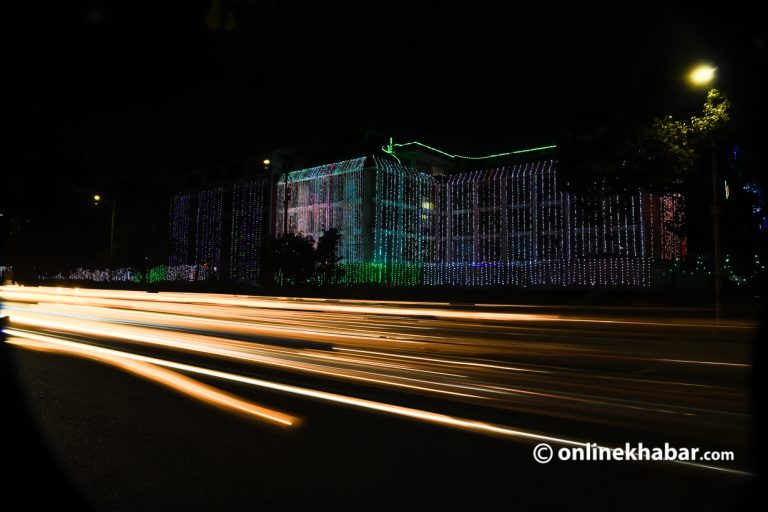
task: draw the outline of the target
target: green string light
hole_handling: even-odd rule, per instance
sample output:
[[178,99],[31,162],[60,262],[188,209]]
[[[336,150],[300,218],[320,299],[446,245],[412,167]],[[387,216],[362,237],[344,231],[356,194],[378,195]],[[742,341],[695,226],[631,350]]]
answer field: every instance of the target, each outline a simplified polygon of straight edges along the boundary
[[418,141],[414,141],[406,143],[394,143],[391,136],[388,145],[381,147],[382,151],[393,156],[399,163],[401,163],[395,152],[395,148],[401,148],[407,146],[420,146],[453,159],[476,160],[483,160],[500,157],[528,153],[556,148],[556,145],[550,145],[513,151],[493,154],[477,157],[452,154],[427,145]]

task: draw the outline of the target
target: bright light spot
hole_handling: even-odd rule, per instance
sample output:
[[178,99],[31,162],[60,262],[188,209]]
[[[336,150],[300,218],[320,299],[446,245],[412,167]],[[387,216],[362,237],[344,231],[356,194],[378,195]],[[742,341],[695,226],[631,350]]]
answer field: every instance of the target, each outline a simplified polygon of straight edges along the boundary
[[269,159],[264,159],[263,162],[264,165],[269,165],[271,163]]
[[101,200],[101,196],[99,195],[94,195],[93,198],[95,201],[99,201]]
[[708,83],[714,79],[716,68],[708,65],[700,65],[695,68],[690,72],[689,76],[689,80],[694,84],[699,85],[703,85]]

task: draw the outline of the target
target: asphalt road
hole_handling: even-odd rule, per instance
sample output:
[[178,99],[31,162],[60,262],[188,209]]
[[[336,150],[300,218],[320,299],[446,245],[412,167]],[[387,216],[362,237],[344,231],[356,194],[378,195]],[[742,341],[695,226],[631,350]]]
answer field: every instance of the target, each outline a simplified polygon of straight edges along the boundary
[[[209,295],[1,288],[5,312],[11,319],[3,349],[7,389],[17,386],[8,440],[14,463],[14,491],[29,501],[77,499],[102,510],[447,509],[552,508],[662,510],[722,510],[741,505],[756,485],[753,391],[756,326],[745,320],[712,323],[701,310],[537,307],[424,303],[384,303]],[[733,461],[655,462],[533,461],[533,448],[542,441],[557,449],[587,442],[609,448],[629,442],[733,452]]]

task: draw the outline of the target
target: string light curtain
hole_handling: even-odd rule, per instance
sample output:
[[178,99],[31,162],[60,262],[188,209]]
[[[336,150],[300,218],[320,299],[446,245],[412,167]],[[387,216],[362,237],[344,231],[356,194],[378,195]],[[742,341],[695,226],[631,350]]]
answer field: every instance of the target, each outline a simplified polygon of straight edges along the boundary
[[647,230],[648,244],[650,255],[657,260],[667,261],[684,260],[687,253],[687,239],[682,233],[682,227],[685,223],[685,210],[684,197],[679,193],[645,193],[642,201],[645,211],[645,217],[642,227]]
[[197,192],[196,234],[195,239],[196,246],[195,255],[195,262],[202,267],[203,273],[197,278],[202,279],[212,278],[218,280],[221,264],[222,207],[223,199],[223,190],[220,186]]
[[434,209],[435,181],[433,177],[384,158],[374,157],[376,179],[374,205],[375,210],[374,239],[374,262],[383,267],[384,283],[402,286],[423,285],[423,270],[426,265],[434,262],[434,226],[435,218]]
[[171,266],[191,264],[190,257],[190,238],[191,210],[192,194],[188,193],[173,195],[170,202],[170,234],[171,242],[169,262]]
[[[346,243],[355,247],[367,244],[366,237],[372,238],[373,251],[370,257],[346,247],[341,265],[345,272],[338,284],[375,283],[399,286],[459,286],[476,287],[499,286],[538,287],[643,286],[649,285],[649,261],[645,253],[646,235],[641,194],[580,199],[563,191],[558,182],[556,160],[542,160],[458,173],[448,176],[432,176],[385,158],[373,157],[371,167],[366,167],[362,158],[290,173],[288,178],[291,194],[289,218],[292,229],[318,236],[323,229],[334,227],[355,236]],[[366,173],[374,176],[372,196],[362,191]],[[372,234],[362,233],[360,225],[373,224]],[[284,183],[278,184],[278,197],[282,197]],[[366,204],[371,204],[372,214],[368,217]],[[278,230],[282,224],[282,215],[278,214]]]
[[[686,239],[670,226],[680,221],[685,210],[681,195],[656,195],[640,192],[618,196],[603,193],[595,197],[577,197],[564,191],[558,179],[556,160],[544,159],[436,176],[421,172],[386,157],[357,158],[287,173],[289,230],[312,236],[316,242],[325,230],[336,227],[342,234],[339,252],[343,272],[327,284],[353,284],[374,283],[397,286],[535,287],[650,286],[650,258],[684,258]],[[175,195],[171,203],[172,254],[167,279],[199,279],[220,274],[223,189],[213,188],[196,193]],[[229,277],[238,282],[258,284],[261,266],[260,249],[263,242],[265,183],[245,182],[233,186]],[[275,231],[282,233],[286,176],[276,184]]]
[[231,241],[230,254],[229,273],[232,281],[251,285],[259,285],[262,264],[261,255],[263,240],[263,229],[265,186],[264,182],[255,180],[234,184],[232,192]]
[[[365,208],[366,199],[364,173],[366,157],[353,159],[296,171],[287,174],[287,179],[289,193],[288,226],[289,231],[311,236],[316,242],[325,230],[336,228],[341,232],[339,255],[344,263],[361,264],[366,258]],[[286,177],[282,176],[278,181],[276,194],[277,202],[275,209],[275,233],[283,233],[285,211],[283,205],[285,195]]]

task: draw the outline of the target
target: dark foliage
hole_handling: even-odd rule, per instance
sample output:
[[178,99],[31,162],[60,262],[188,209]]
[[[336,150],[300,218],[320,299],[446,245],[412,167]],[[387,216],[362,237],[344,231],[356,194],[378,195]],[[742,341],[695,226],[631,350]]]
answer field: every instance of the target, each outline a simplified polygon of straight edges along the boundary
[[342,259],[338,255],[338,251],[341,235],[337,229],[333,228],[323,232],[316,245],[312,236],[296,233],[281,234],[272,242],[272,249],[268,259],[269,271],[278,279],[281,274],[285,280],[282,284],[301,286],[313,281],[324,283],[332,282],[333,278],[340,277],[342,272],[337,263]]

